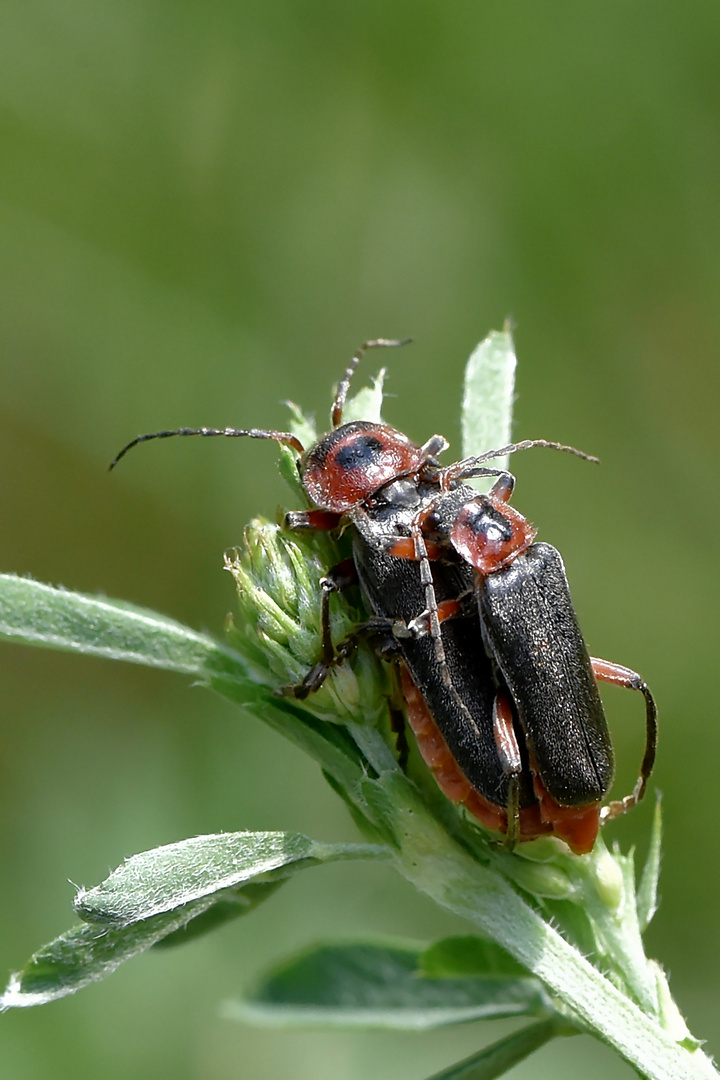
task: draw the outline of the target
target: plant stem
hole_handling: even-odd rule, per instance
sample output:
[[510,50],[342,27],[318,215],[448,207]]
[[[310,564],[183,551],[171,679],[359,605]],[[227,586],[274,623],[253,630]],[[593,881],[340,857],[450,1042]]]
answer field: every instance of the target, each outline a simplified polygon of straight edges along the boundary
[[673,1040],[654,1020],[646,1015],[537,914],[501,876],[478,863],[433,822],[403,776],[387,774],[377,782],[386,788],[395,833],[400,846],[396,861],[397,869],[410,881],[444,907],[469,920],[485,934],[495,940],[547,985],[591,1033],[607,1043],[649,1080],[698,1080],[719,1077],[710,1059],[699,1049],[691,1050]]

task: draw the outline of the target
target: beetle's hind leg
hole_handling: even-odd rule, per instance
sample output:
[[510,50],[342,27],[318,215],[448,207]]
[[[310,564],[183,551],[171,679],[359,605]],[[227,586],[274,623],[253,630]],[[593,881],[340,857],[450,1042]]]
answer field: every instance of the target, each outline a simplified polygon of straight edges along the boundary
[[657,708],[652,694],[648,686],[639,674],[626,667],[596,658],[591,658],[592,669],[597,680],[621,686],[641,692],[645,700],[646,714],[646,733],[645,748],[638,779],[632,793],[619,800],[613,800],[601,809],[601,824],[618,817],[634,807],[643,798],[654,765],[657,743]]

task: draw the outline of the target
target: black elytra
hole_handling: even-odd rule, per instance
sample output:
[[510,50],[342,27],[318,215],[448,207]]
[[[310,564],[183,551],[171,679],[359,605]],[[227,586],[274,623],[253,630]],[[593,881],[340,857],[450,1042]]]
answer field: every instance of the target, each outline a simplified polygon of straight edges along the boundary
[[614,769],[613,749],[596,680],[573,607],[561,556],[553,546],[537,542],[502,570],[483,577],[476,587],[483,628],[494,656],[516,704],[518,716],[548,794],[562,806],[582,806],[600,802],[611,786]]

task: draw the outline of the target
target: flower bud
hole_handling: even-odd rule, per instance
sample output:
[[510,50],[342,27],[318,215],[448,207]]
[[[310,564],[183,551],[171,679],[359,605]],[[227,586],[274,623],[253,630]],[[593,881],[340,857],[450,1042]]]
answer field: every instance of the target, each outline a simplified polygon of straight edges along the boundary
[[594,878],[596,891],[601,901],[610,912],[615,913],[619,911],[625,899],[625,891],[622,868],[616,859],[604,845],[597,844],[592,856],[592,874]]
[[[558,862],[545,861],[541,862],[524,856],[520,850],[511,855],[504,852],[496,852],[496,858],[501,859],[503,872],[522,889],[538,897],[557,900],[574,898],[577,891],[574,883]],[[531,848],[530,843],[521,848]]]
[[[322,596],[321,579],[339,558],[326,538],[310,533],[294,533],[257,518],[245,527],[243,547],[226,554],[225,564],[237,586],[239,612],[237,622],[230,630],[234,645],[251,662],[258,677],[271,682],[278,689],[299,684],[320,659],[322,634],[321,618]],[[374,721],[386,704],[386,678],[378,661],[362,647],[351,663],[344,661],[332,667],[322,688],[303,700],[302,707],[328,721]],[[344,640],[363,618],[350,610],[344,597],[331,598],[331,634],[336,644]]]

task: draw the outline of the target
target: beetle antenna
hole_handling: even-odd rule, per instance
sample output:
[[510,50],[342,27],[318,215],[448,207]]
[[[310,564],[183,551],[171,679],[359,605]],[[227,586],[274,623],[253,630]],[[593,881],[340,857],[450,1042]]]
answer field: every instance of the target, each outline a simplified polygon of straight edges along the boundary
[[343,410],[351,380],[355,370],[361,358],[368,349],[378,347],[397,347],[410,343],[412,338],[398,339],[385,339],[381,338],[367,341],[357,350],[346,370],[342,379],[338,385],[331,412],[331,422],[334,429],[341,424]]
[[446,481],[470,477],[476,474],[474,470],[479,469],[477,475],[487,475],[486,470],[479,470],[482,463],[520,451],[536,447],[548,448],[568,453],[595,464],[600,464],[600,459],[571,446],[552,441],[536,439],[509,444],[501,448],[487,451],[482,454],[466,458],[458,462],[444,470]]
[[128,451],[140,443],[155,439],[161,439],[176,436],[199,436],[210,437],[214,436],[237,437],[246,436],[251,438],[270,439],[289,446],[302,454],[305,449],[297,437],[291,433],[273,430],[253,429],[239,429],[231,428],[217,429],[204,427],[199,429],[183,428],[172,430],[167,430],[140,435],[131,441],[121,449],[109,466],[109,470],[113,469]]

